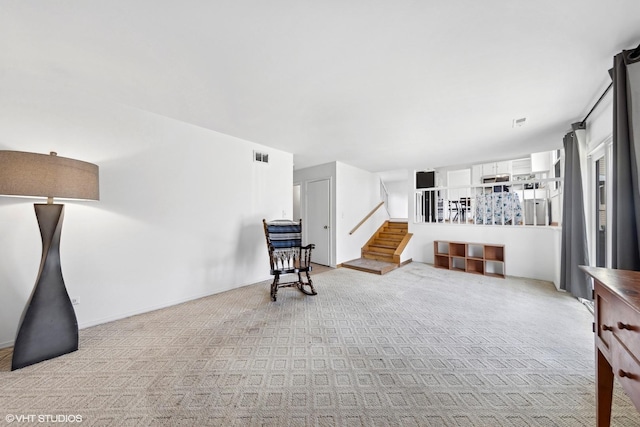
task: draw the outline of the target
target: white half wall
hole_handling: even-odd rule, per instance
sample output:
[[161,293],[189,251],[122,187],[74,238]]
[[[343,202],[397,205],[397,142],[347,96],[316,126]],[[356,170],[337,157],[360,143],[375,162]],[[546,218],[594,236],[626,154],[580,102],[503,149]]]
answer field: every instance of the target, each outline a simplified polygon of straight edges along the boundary
[[[61,241],[61,257],[63,272],[69,294],[81,302],[75,306],[80,328],[129,316],[268,279],[268,259],[261,220],[292,215],[293,158],[291,154],[111,102],[46,81],[7,73],[0,83],[0,149],[46,153],[56,150],[59,155],[96,163],[100,168],[101,201],[97,202],[67,202]],[[0,347],[12,345],[21,314],[36,279],[41,253],[41,242],[33,208],[34,200],[0,197]],[[269,153],[269,164],[253,162],[253,149]],[[269,298],[266,286],[265,299]]]
[[510,276],[523,277],[553,282],[558,288],[560,275],[560,263],[561,229],[557,227],[512,226],[476,225],[432,224],[413,224],[409,222],[409,231],[414,234],[412,252],[414,261],[422,262],[430,264],[434,263],[433,242],[437,240],[505,245],[505,266],[506,274]]

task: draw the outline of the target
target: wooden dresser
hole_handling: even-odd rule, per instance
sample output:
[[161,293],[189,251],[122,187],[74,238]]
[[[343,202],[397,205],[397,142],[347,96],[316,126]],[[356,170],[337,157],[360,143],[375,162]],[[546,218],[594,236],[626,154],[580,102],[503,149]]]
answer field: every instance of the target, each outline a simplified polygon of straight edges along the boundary
[[613,385],[614,377],[618,380],[637,409],[640,410],[640,272],[580,266],[584,271],[594,279],[595,321],[594,325],[596,356],[596,419],[598,427],[610,426]]

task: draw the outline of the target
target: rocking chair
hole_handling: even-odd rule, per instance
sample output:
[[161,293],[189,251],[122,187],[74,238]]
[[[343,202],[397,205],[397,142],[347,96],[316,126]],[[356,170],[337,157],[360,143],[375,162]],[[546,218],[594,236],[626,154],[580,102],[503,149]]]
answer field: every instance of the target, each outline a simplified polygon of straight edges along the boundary
[[[317,295],[309,273],[312,269],[311,262],[311,252],[315,245],[302,246],[302,220],[295,222],[288,220],[276,220],[267,222],[263,218],[263,223],[271,267],[270,274],[275,277],[271,285],[271,299],[276,302],[278,288],[287,287],[296,287],[303,293],[307,295]],[[280,276],[286,274],[296,274],[298,280],[280,283]],[[302,273],[306,274],[306,283],[303,279]]]

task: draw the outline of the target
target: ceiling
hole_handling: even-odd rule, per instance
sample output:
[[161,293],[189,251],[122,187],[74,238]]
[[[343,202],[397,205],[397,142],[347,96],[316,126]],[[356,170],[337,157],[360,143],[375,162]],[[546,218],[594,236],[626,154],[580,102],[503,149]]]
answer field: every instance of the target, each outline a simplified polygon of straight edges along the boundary
[[[337,160],[372,172],[436,167],[502,159],[560,147],[563,136],[572,123],[582,119],[610,82],[607,72],[616,52],[636,47],[640,41],[640,0],[561,0],[458,0],[454,1],[416,0],[210,0],[132,0],[83,1],[4,0],[0,5],[0,77],[11,70],[64,87],[85,91],[104,99],[293,153],[296,169]],[[513,119],[527,118],[524,127],[512,128]]]

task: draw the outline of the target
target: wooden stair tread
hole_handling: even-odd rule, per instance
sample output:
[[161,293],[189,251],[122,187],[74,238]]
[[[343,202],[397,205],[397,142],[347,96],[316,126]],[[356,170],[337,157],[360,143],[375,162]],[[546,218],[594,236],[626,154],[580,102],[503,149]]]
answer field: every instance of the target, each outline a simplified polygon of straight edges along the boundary
[[393,257],[397,249],[370,248],[367,249],[361,250],[361,254],[366,254],[368,253],[372,255],[389,257]]
[[362,258],[366,259],[382,261],[392,263],[396,264],[393,261],[393,256],[389,255],[382,254],[378,254],[364,253],[362,257]]
[[376,256],[381,257],[392,258],[393,256],[393,254],[389,253],[380,252],[368,250],[364,250],[362,251],[361,251],[363,256]]
[[405,235],[406,234],[402,234],[390,233],[380,232],[377,237],[386,239],[391,240],[395,240],[400,241]]
[[394,263],[362,258],[358,258],[347,262],[342,264],[343,267],[349,268],[361,271],[373,273],[382,275],[387,273],[399,267]]
[[401,240],[396,241],[392,240],[384,239],[375,239],[372,244],[374,245],[392,247],[397,248],[401,242]]
[[391,245],[375,242],[368,247],[373,248],[378,248],[393,249],[393,250],[397,249],[398,245]]
[[374,250],[363,250],[362,252],[366,254],[377,255],[385,256],[389,256],[392,255],[386,252],[381,252]]

